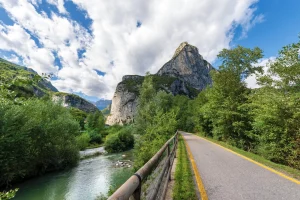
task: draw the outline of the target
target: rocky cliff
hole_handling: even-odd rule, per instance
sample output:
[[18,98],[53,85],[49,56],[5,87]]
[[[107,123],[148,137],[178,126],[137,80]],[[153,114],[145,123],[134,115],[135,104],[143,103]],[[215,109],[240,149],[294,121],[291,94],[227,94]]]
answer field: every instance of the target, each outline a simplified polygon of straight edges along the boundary
[[180,44],[175,53],[172,59],[163,66],[157,73],[157,75],[164,76],[176,77],[185,82],[191,84],[189,85],[200,91],[208,85],[213,83],[212,82],[209,72],[213,69],[212,65],[205,60],[203,58],[199,53],[197,48],[191,45],[186,42]]
[[135,112],[136,114],[137,103],[139,92],[139,87],[142,83],[145,77],[132,75],[133,76],[127,75],[122,78],[122,82],[120,82],[117,86],[115,93],[113,97],[111,106],[110,115],[107,117],[106,124],[110,125],[117,124],[121,124],[121,125],[132,122],[134,117]]
[[[157,90],[163,90],[171,93],[174,95],[185,95],[191,98],[196,97],[198,93],[208,85],[212,84],[212,80],[209,74],[210,71],[214,69],[211,64],[206,61],[199,53],[197,48],[185,42],[177,48],[172,59],[163,66],[156,74],[152,75],[154,86]],[[135,75],[126,75],[117,86],[114,96],[112,100],[111,112],[107,119],[106,123],[109,125],[118,124],[124,124],[132,122],[134,119],[138,102],[139,88],[142,84],[144,77]]]
[[98,109],[95,105],[80,97],[76,95],[66,93],[58,92],[52,94],[52,101],[59,103],[61,103],[62,106],[70,108],[68,107],[71,107],[78,108],[78,109],[88,113],[97,111]]

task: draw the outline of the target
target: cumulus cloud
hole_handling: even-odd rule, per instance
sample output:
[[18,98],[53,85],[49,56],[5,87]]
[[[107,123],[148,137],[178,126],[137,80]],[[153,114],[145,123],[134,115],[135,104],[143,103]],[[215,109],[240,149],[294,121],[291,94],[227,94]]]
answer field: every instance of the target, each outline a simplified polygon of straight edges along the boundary
[[[266,58],[260,59],[258,63],[256,64],[255,65],[255,66],[259,66],[263,67],[263,69],[264,73],[268,73],[269,65],[269,63],[271,63],[275,61],[276,57],[269,57],[271,58]],[[253,74],[251,75],[244,80],[247,85],[248,88],[257,88],[261,87],[257,84],[257,75],[255,74]]]
[[16,64],[21,64],[21,61],[19,57],[14,54],[13,54],[9,56],[4,56],[4,59]]
[[[154,74],[166,62],[171,58],[175,50],[181,42],[186,41],[198,47],[200,54],[210,62],[214,61],[219,51],[223,48],[228,48],[236,27],[242,26],[244,37],[255,24],[263,20],[263,15],[255,15],[255,4],[258,0],[192,0],[188,1],[182,0],[168,0],[162,1],[158,0],[146,1],[135,0],[127,1],[112,0],[108,1],[88,0],[72,0],[81,9],[73,12],[84,11],[92,21],[90,30],[88,30],[70,18],[64,5],[65,0],[47,0],[47,2],[57,7],[59,13],[52,12],[50,18],[44,13],[38,13],[35,7],[41,5],[41,0],[0,0],[1,5],[15,22],[13,26],[4,25],[0,27],[0,35],[1,49],[14,52],[22,58],[25,64],[39,72],[54,73],[58,79],[51,81],[59,90],[69,92],[81,92],[87,95],[103,98],[111,98],[117,84],[121,79],[123,75],[130,74],[144,75],[147,70]],[[61,70],[55,65],[55,54],[62,65]],[[95,70],[103,71],[105,76],[99,76]],[[36,43],[30,36],[36,37],[40,44]],[[82,56],[78,57],[78,51],[84,51]]]
[[47,0],[48,3],[53,5],[57,6],[58,9],[60,13],[65,13],[63,14],[67,13],[67,12],[64,6],[64,0]]

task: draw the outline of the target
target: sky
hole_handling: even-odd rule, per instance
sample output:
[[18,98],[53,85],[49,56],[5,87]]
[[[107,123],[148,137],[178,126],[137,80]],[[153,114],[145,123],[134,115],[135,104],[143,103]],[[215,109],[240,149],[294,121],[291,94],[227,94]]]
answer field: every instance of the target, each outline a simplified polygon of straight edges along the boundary
[[[298,36],[300,32],[300,0],[200,0],[151,0],[147,1],[133,0],[122,1],[118,0],[22,0],[0,0],[0,57],[15,63],[29,67],[33,69],[40,74],[44,73],[53,74],[52,83],[59,91],[77,94],[89,100],[106,99],[112,99],[117,84],[122,80],[122,76],[129,74],[143,75],[148,71],[154,74],[170,59],[181,42],[186,41],[193,45],[198,47],[200,54],[217,68],[220,63],[216,58],[219,51],[225,48],[233,48],[238,45],[252,48],[258,45],[264,52],[264,57],[259,64],[266,64],[268,60],[274,60],[282,46],[298,41]],[[257,87],[254,75],[247,80],[249,87]]]

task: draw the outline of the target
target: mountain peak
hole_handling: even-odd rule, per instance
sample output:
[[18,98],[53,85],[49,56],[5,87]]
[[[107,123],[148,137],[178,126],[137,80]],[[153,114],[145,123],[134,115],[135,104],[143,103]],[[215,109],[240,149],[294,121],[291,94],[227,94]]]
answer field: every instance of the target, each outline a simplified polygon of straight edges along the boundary
[[203,58],[199,53],[198,49],[194,46],[187,43],[188,42],[182,42],[176,50],[174,55],[171,60],[166,63],[156,74],[160,76],[165,76],[174,77],[184,81],[194,88],[200,91],[208,85],[212,84],[211,76],[210,78],[209,72],[213,69],[212,65],[205,60]]
[[192,45],[191,45],[187,42],[182,42],[176,50],[172,58],[172,59],[179,55],[180,52],[187,46],[189,46],[196,50],[198,53],[198,48]]

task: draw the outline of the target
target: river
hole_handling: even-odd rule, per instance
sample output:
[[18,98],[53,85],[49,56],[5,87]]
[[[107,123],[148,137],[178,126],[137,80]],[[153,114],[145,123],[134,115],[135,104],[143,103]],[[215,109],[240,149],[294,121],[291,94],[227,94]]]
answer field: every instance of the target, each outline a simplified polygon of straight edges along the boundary
[[[82,160],[79,163],[76,167],[66,170],[60,172],[50,173],[40,177],[31,179],[16,186],[16,187],[20,188],[14,200],[89,200],[93,200],[101,194],[106,195],[108,192],[111,186],[114,187],[123,183],[132,175],[132,168],[121,168],[116,167],[116,162],[123,159],[132,160],[132,151],[123,152],[124,153],[106,155],[102,155]],[[125,158],[121,157],[126,154]]]

